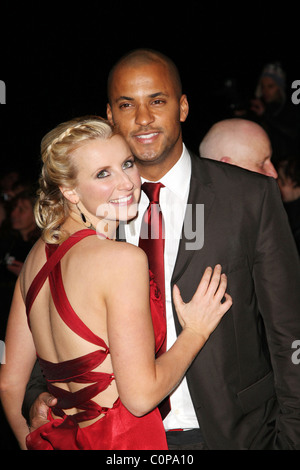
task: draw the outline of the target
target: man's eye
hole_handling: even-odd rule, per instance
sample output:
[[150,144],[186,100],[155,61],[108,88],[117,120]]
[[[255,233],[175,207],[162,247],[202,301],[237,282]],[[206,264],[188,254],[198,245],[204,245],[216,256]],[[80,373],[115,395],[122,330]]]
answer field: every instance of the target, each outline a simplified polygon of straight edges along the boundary
[[131,107],[131,104],[129,103],[123,103],[121,104],[120,105],[120,109],[125,109]]
[[98,179],[105,178],[109,174],[107,170],[103,170],[97,173],[97,177]]

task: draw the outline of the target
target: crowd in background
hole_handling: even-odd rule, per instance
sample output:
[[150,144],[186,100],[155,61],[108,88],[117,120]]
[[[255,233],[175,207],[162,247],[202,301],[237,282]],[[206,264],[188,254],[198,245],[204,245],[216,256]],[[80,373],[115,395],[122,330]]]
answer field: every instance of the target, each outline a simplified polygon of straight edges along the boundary
[[[272,172],[258,171],[277,179],[283,202],[296,243],[300,254],[300,106],[291,101],[293,90],[290,83],[286,81],[286,74],[279,62],[265,64],[262,70],[252,94],[252,98],[246,93],[242,91],[240,85],[236,79],[228,80],[223,88],[218,93],[222,109],[220,113],[221,119],[237,118],[255,122],[265,130],[271,143],[271,163],[273,168]],[[213,159],[221,160],[223,155],[221,154]],[[247,169],[247,165],[240,165],[238,161],[234,163]]]
[[[34,211],[36,182],[23,179],[22,175],[18,169],[12,169],[1,175],[0,182],[0,281],[0,295],[1,301],[0,324],[0,338],[4,340],[7,321],[15,284],[17,277],[21,270],[26,257],[33,245],[39,237],[40,232],[35,222]],[[12,433],[6,422],[3,412],[2,407],[0,407],[0,449],[10,449],[19,448]]]
[[265,66],[259,78],[255,92],[255,97],[250,103],[249,109],[243,109],[235,110],[235,115],[241,117],[255,121],[265,129],[270,139],[272,148],[272,161],[278,173],[278,183],[294,237],[297,245],[298,251],[300,254],[300,107],[294,104],[288,92],[288,87],[286,81],[286,74],[279,63],[272,63]]

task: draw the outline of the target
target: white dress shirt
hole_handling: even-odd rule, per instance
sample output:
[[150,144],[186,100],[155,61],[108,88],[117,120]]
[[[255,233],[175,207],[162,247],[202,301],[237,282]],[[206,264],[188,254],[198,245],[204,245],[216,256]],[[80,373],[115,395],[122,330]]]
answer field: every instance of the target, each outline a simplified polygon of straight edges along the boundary
[[[172,308],[171,297],[171,279],[177,255],[187,203],[191,173],[191,162],[190,157],[184,145],[181,157],[168,173],[159,180],[165,187],[160,190],[160,203],[165,225],[165,250],[164,254],[165,274],[165,290],[167,325],[167,350],[171,347],[177,338]],[[194,409],[185,377],[179,385],[172,393],[171,398],[171,411],[165,419],[164,424],[166,430],[182,428],[183,429],[198,428],[199,426]],[[139,236],[142,218],[145,211],[148,206],[149,200],[145,193],[141,191],[138,216],[132,221],[125,225],[125,229],[126,241],[133,244],[138,245],[139,241]],[[147,181],[142,178],[142,182]]]

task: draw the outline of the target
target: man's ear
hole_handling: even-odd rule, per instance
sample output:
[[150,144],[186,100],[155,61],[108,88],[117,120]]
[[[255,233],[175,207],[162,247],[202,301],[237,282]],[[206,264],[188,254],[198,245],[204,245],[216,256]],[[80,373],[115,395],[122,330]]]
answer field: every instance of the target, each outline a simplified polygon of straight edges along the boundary
[[185,121],[187,118],[189,111],[189,106],[187,98],[188,97],[184,94],[183,94],[180,99],[180,122],[185,122]]
[[76,189],[71,189],[67,187],[59,187],[60,190],[64,197],[70,202],[74,204],[78,204],[79,200],[79,197],[76,191]]
[[112,114],[112,112],[111,107],[109,103],[107,103],[107,119],[111,125],[114,125]]

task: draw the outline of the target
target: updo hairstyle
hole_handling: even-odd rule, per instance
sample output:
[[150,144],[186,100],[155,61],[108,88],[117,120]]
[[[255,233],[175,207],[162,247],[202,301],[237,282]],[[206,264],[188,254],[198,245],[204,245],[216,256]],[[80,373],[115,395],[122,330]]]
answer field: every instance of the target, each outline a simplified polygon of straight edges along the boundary
[[43,165],[39,182],[38,199],[36,203],[34,211],[37,225],[42,229],[42,237],[45,242],[50,243],[60,243],[68,237],[61,227],[70,213],[67,201],[59,189],[61,187],[68,187],[71,189],[76,187],[77,171],[72,158],[72,152],[85,142],[89,140],[100,139],[105,140],[111,138],[115,133],[111,125],[105,120],[96,116],[76,118],[58,125],[58,126],[45,135],[41,143],[41,153]]

